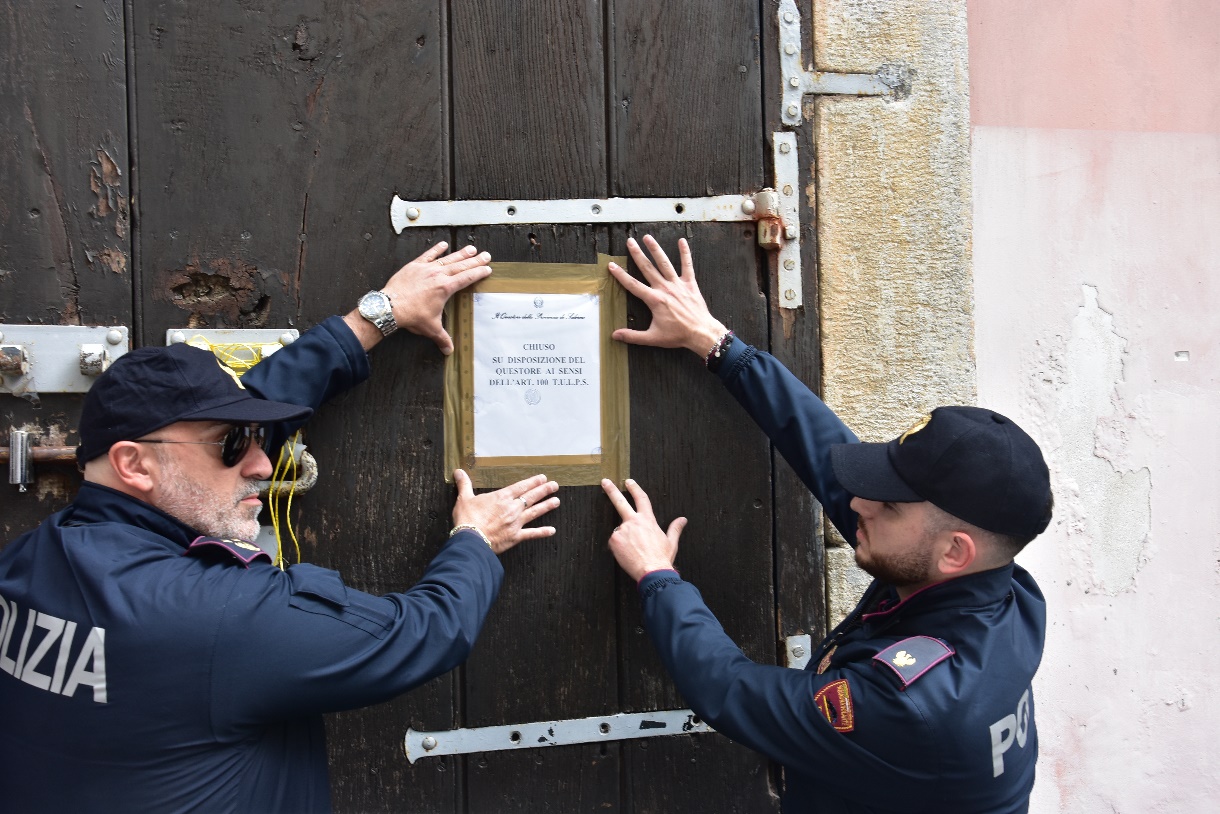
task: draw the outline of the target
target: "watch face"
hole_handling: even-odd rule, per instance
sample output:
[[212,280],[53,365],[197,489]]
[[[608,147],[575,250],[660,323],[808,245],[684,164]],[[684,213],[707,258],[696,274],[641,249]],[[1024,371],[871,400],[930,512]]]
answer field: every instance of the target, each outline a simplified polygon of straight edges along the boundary
[[358,305],[358,310],[361,315],[368,319],[373,319],[385,313],[390,310],[389,306],[388,299],[384,294],[378,291],[369,292],[369,293],[362,297]]

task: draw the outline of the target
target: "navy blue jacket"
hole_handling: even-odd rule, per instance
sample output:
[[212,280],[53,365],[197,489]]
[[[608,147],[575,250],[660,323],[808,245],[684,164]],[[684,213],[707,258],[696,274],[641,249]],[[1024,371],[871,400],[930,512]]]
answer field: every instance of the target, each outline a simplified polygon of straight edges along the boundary
[[[720,731],[786,766],[785,812],[1026,812],[1037,754],[1031,682],[1042,656],[1046,604],[1033,578],[1016,564],[933,585],[900,602],[893,587],[874,580],[854,611],[819,645],[804,671],[754,663],[729,639],[695,588],[672,571],[652,572],[639,583],[647,628],[675,682],[692,709]],[[828,516],[848,541],[855,545],[856,516],[830,465],[829,446],[858,440],[822,401],[771,356],[735,340],[718,374],[822,504]]]
[[[305,564],[282,571],[265,562],[246,563],[218,548],[218,556],[183,556],[199,533],[146,503],[96,484],[84,483],[74,503],[0,551],[0,809],[13,812],[150,811],[329,811],[330,803],[322,713],[383,702],[459,664],[468,654],[503,578],[498,559],[480,537],[467,531],[450,539],[411,590],[377,597],[346,587],[337,572]],[[368,377],[367,357],[343,321],[333,317],[248,372],[242,382],[264,396],[312,406]]]

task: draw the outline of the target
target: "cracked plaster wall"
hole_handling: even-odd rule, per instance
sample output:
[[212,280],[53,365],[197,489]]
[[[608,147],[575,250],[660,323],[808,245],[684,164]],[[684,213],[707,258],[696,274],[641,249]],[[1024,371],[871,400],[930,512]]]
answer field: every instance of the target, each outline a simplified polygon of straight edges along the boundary
[[979,402],[1014,417],[1044,445],[1057,499],[1056,521],[1017,559],[1038,578],[1048,603],[1047,647],[1035,684],[1040,754],[1031,812],[1096,814],[1212,811],[1220,794],[1215,730],[1220,729],[1220,687],[1213,646],[1220,638],[1220,368],[1220,229],[1220,75],[1200,68],[1220,58],[1220,6],[1212,0],[1183,0],[1170,6],[1153,0],[1032,0],[1022,3],[970,0],[973,143],[975,312]]
[[[816,67],[823,71],[873,73],[881,65],[898,63],[913,72],[911,95],[901,101],[826,97],[807,102],[805,114],[815,128],[820,295],[824,398],[864,440],[889,440],[936,405],[976,401],[970,257],[970,167],[966,0],[831,0],[814,3],[813,32]],[[867,581],[834,530],[829,528],[828,589],[832,624],[853,607]]]

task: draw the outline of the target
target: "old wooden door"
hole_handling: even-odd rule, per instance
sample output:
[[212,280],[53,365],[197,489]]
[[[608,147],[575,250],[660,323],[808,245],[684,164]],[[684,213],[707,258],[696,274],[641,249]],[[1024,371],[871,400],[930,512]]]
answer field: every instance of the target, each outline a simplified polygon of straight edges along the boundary
[[[770,132],[780,129],[774,7],[770,1],[476,0],[425,3],[132,0],[95,4],[3,0],[16,50],[5,50],[0,107],[8,149],[0,159],[0,284],[2,321],[124,322],[140,344],[161,343],[168,327],[307,327],[340,312],[436,239],[475,244],[501,261],[592,262],[598,251],[624,255],[626,237],[651,232],[672,252],[680,235],[691,239],[702,287],[717,316],[749,342],[772,351],[810,383],[818,373],[811,211],[804,211],[804,310],[780,311],[770,261],[748,223],[474,226],[394,235],[387,216],[390,200],[634,197],[750,193],[768,185]],[[339,811],[483,812],[544,811],[718,812],[775,810],[780,778],[775,766],[719,735],[684,736],[405,761],[401,744],[406,728],[438,730],[683,707],[640,625],[638,598],[605,549],[616,518],[599,488],[563,489],[555,538],[507,554],[504,588],[469,663],[386,706],[335,715],[328,721],[334,801]],[[632,475],[649,491],[662,518],[690,517],[678,564],[752,659],[779,664],[782,636],[824,627],[821,532],[815,503],[717,381],[686,352],[631,349]],[[340,570],[352,585],[378,593],[410,586],[446,536],[454,491],[442,480],[441,355],[425,340],[400,334],[374,351],[372,380],[321,411],[308,428],[308,444],[320,463],[320,486],[296,502],[305,559]],[[72,475],[45,473],[36,496],[3,496],[6,539],[68,499]],[[38,415],[5,396],[4,421],[61,433],[73,425],[78,399],[64,397]],[[648,312],[636,301],[630,319],[643,325]],[[797,133],[803,155],[809,155],[808,126]]]

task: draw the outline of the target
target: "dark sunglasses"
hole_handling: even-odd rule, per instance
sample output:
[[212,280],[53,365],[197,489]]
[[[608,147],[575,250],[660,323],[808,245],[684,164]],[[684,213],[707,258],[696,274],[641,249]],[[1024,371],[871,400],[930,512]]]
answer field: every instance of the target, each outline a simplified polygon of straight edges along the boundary
[[235,466],[244,456],[250,447],[252,442],[267,451],[267,443],[266,428],[257,426],[233,426],[220,441],[197,441],[158,439],[136,439],[137,443],[212,445],[221,446],[221,461],[227,467]]

